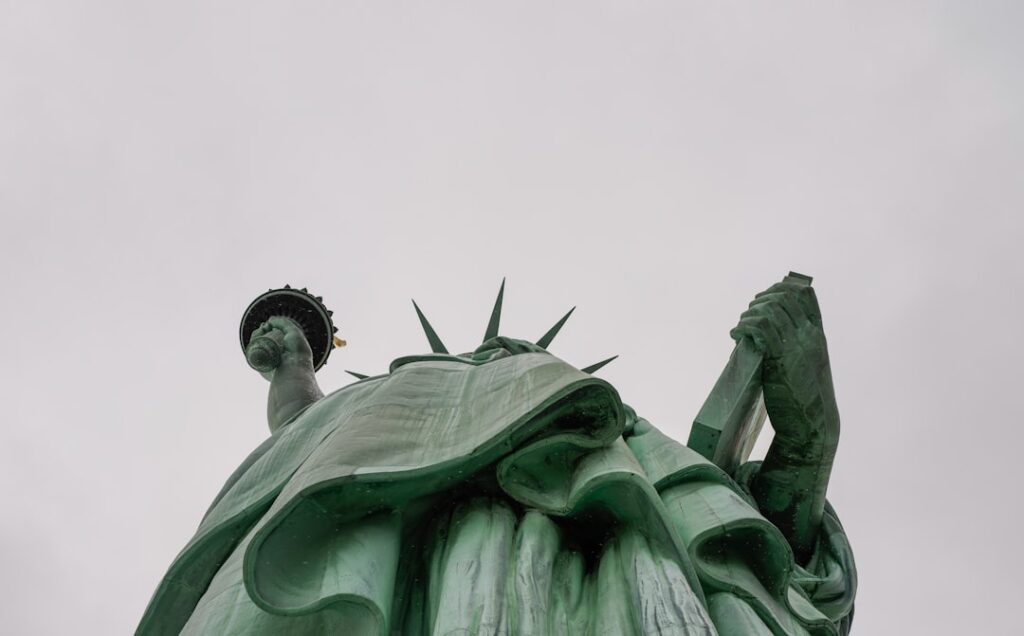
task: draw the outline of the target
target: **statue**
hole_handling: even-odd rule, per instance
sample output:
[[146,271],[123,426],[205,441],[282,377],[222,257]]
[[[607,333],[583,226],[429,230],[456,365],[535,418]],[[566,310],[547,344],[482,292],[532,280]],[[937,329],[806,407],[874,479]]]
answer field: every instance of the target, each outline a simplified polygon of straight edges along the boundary
[[[757,295],[730,334],[738,346],[697,418],[687,446],[669,438],[621,401],[614,387],[592,374],[609,361],[579,369],[547,352],[572,310],[534,343],[498,335],[504,282],[479,348],[453,356],[416,305],[433,353],[398,358],[383,375],[354,374],[358,381],[324,396],[314,376],[338,341],[328,310],[304,290],[274,290],[256,300],[243,321],[241,338],[248,362],[270,381],[268,412],[270,436],[235,470],[158,587],[138,627],[137,634],[240,634],[451,635],[494,634],[575,635],[845,635],[851,627],[857,574],[844,530],[824,496],[838,441],[839,421],[818,305],[809,278],[794,273]],[[763,462],[745,461],[766,413],[776,434]]]

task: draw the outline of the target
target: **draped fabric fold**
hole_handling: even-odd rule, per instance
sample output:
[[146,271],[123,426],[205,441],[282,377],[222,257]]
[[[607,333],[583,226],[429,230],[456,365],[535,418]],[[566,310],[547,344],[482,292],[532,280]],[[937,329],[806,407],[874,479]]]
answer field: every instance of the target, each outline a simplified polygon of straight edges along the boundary
[[686,547],[709,599],[710,608],[721,634],[846,634],[849,630],[856,587],[856,572],[850,548],[833,508],[828,505],[817,547],[806,569],[796,564],[790,546],[779,530],[759,514],[747,485],[759,467],[759,461],[741,465],[735,480],[696,452],[662,434],[645,420],[639,419],[627,441],[666,504],[674,526]]
[[815,557],[803,568],[796,566],[783,536],[759,514],[740,483],[642,421],[628,416],[613,387],[545,353],[525,353],[481,361],[445,356],[412,358],[395,364],[388,375],[363,380],[330,395],[297,416],[247,460],[218,497],[192,539],[172,565],[140,623],[139,634],[283,634],[342,633],[347,635],[546,634],[836,634],[848,626],[855,582],[851,553],[831,508]]

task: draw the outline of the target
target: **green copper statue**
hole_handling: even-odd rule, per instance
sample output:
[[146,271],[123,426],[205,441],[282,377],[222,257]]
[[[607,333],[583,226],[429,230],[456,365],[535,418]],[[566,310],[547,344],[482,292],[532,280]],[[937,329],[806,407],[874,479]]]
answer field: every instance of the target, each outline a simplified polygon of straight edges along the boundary
[[[241,337],[248,362],[269,380],[268,418],[271,435],[234,472],[157,589],[139,625],[137,634],[376,635],[841,635],[850,632],[857,576],[847,538],[825,495],[838,440],[839,422],[818,304],[808,278],[794,273],[756,297],[731,333],[738,346],[697,417],[687,446],[665,436],[623,403],[613,386],[592,375],[602,363],[579,370],[546,350],[569,314],[534,343],[498,335],[503,286],[478,349],[452,356],[416,306],[433,353],[397,358],[385,374],[367,377],[325,396],[313,375],[336,343],[329,312],[304,290],[272,290],[254,302],[243,321]],[[764,462],[745,461],[766,414],[776,434]]]

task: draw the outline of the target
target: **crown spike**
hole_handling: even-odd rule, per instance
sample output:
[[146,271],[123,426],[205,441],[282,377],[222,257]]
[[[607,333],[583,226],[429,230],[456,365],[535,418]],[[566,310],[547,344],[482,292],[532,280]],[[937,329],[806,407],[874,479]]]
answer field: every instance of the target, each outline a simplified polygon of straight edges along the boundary
[[346,370],[345,372],[360,380],[367,379],[365,378],[371,377],[370,376],[352,371],[350,370]]
[[592,374],[614,360],[619,356],[616,355],[609,358],[589,366],[580,370],[585,373]]
[[449,353],[445,346],[435,331],[414,300],[413,304],[418,317],[433,352],[446,354]]
[[486,330],[483,341],[485,342],[493,338],[497,337],[501,315],[505,282],[505,278],[503,278]]
[[568,319],[574,311],[576,307],[574,306],[552,327],[536,342],[537,345],[546,349],[558,333]]

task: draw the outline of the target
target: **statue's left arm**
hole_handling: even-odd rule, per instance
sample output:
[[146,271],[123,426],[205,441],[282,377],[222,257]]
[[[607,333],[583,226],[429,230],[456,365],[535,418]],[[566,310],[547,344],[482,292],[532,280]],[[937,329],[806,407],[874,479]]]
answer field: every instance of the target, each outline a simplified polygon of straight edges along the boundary
[[762,514],[783,532],[793,549],[798,562],[805,563],[813,551],[825,507],[825,496],[839,437],[839,417],[833,387],[828,353],[817,301],[813,288],[784,281],[757,295],[731,333],[735,340],[749,336],[764,353],[762,379],[765,403],[775,436],[758,473],[749,485]]

